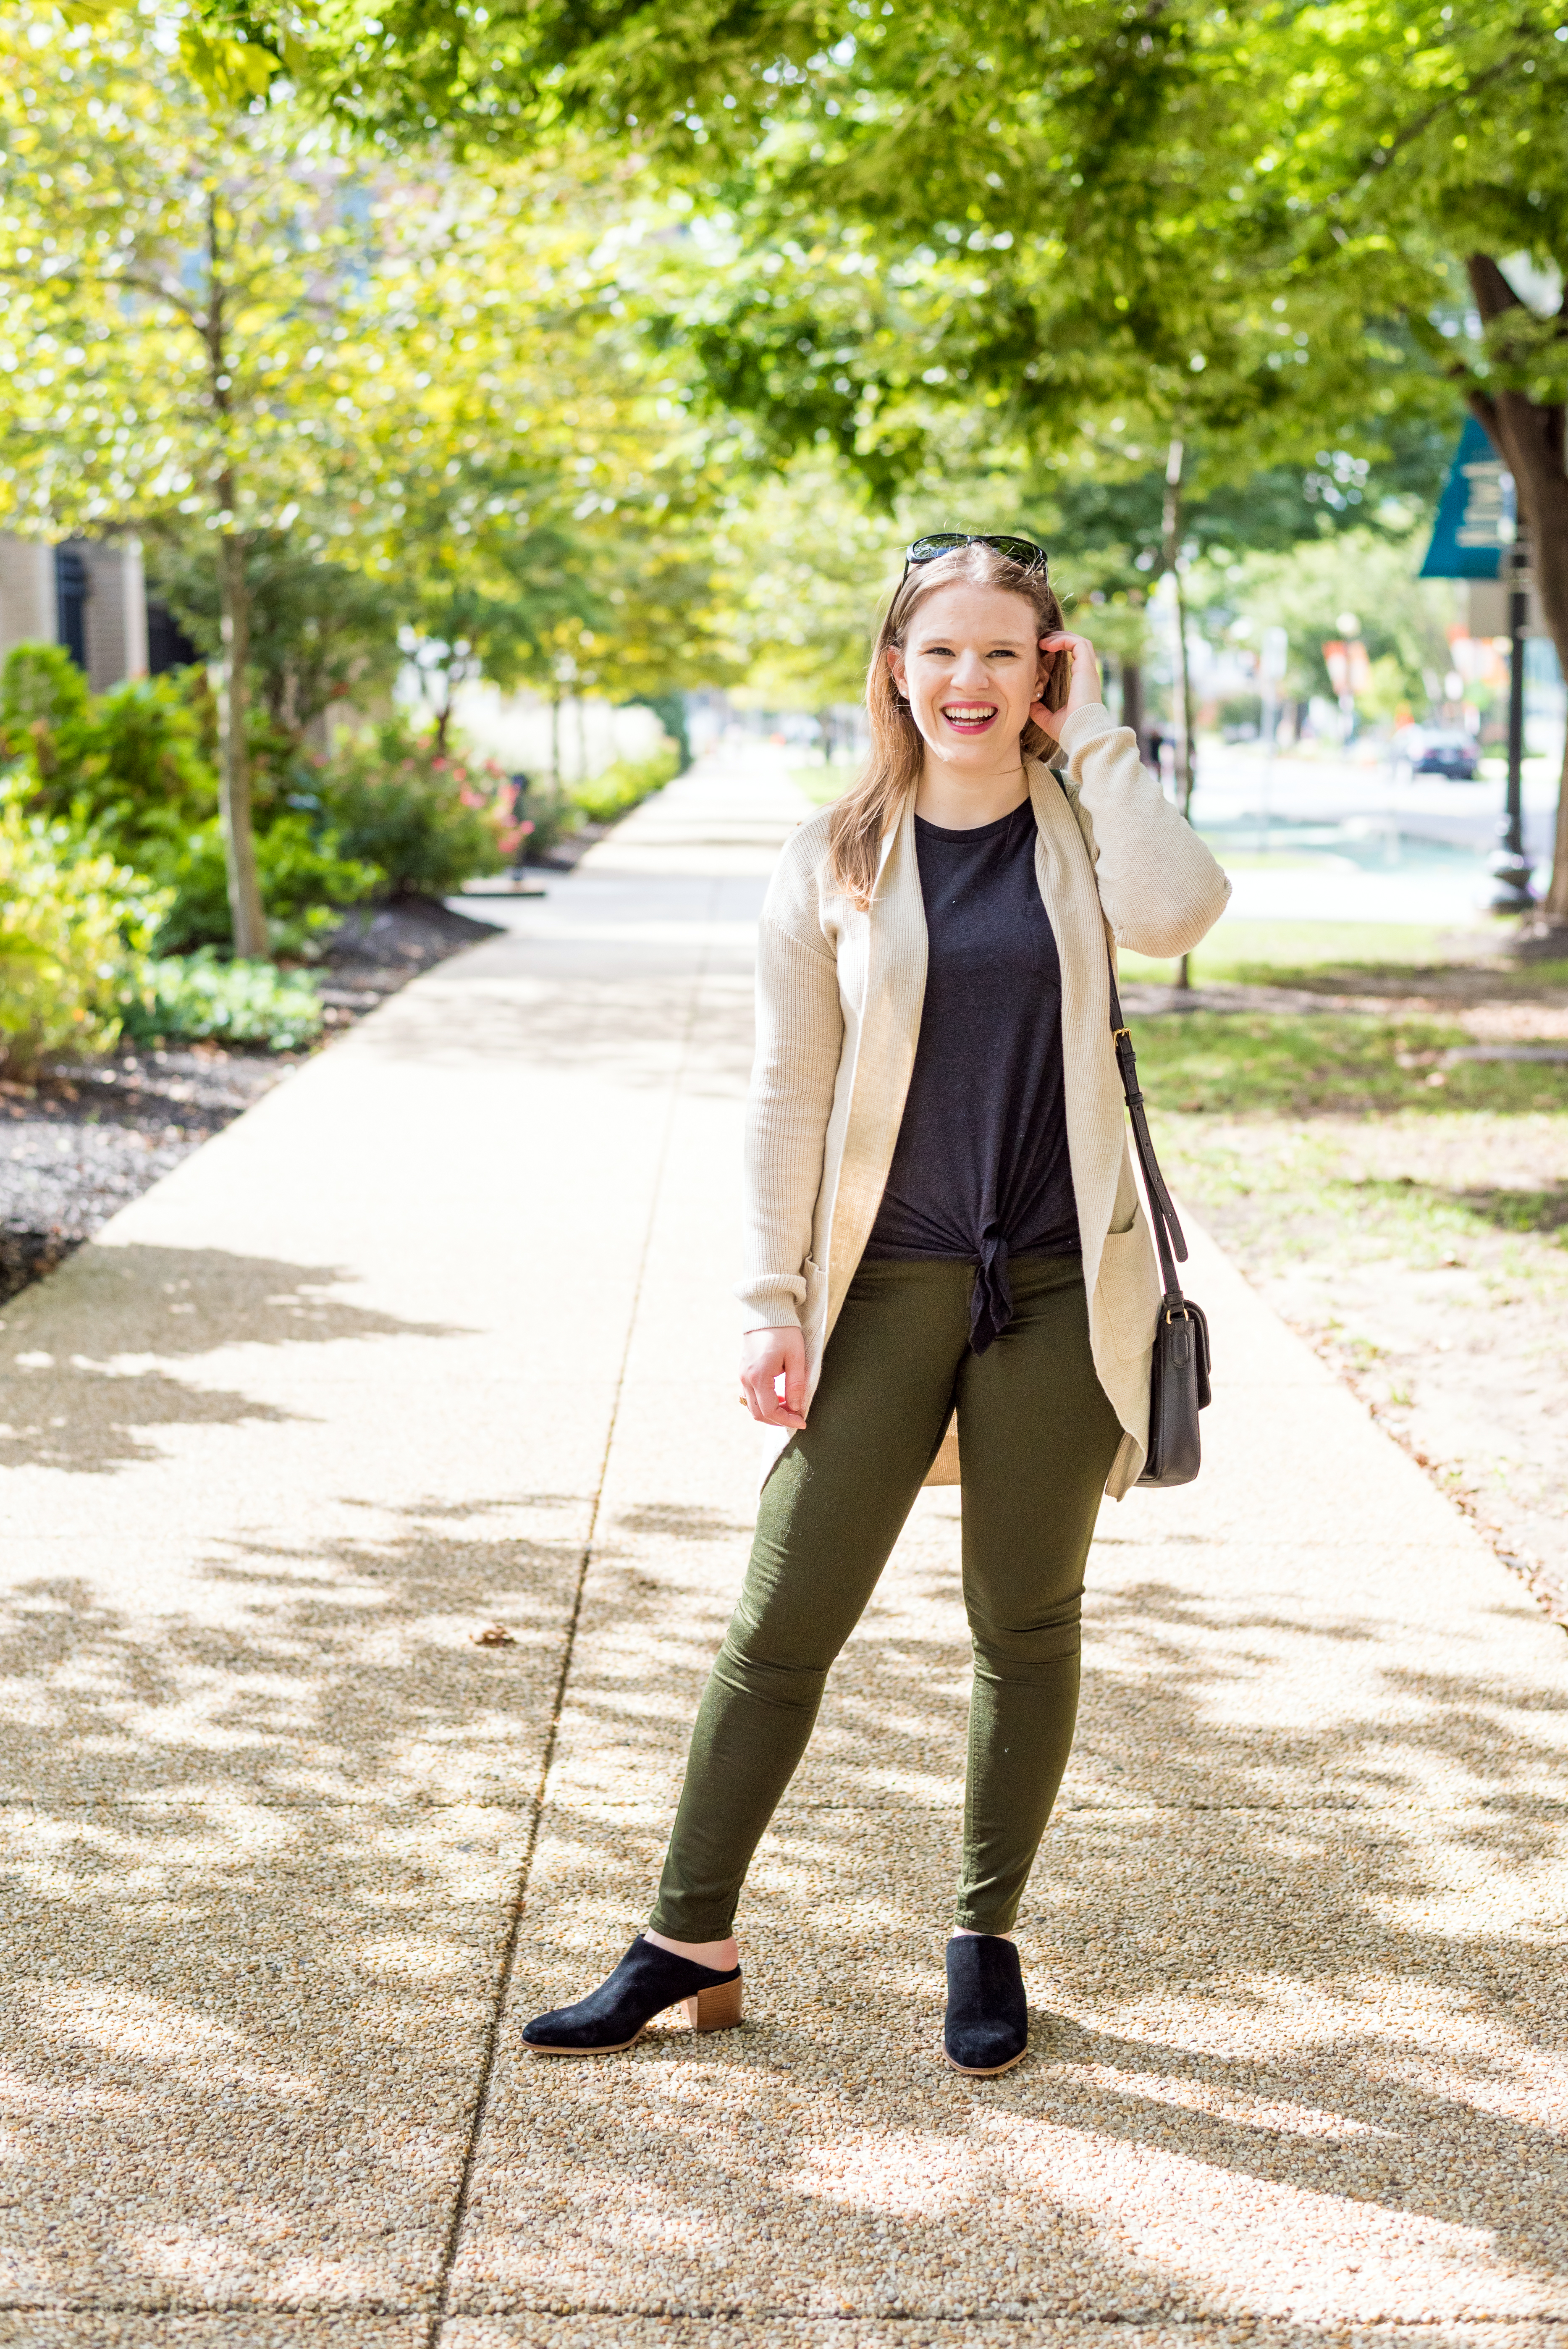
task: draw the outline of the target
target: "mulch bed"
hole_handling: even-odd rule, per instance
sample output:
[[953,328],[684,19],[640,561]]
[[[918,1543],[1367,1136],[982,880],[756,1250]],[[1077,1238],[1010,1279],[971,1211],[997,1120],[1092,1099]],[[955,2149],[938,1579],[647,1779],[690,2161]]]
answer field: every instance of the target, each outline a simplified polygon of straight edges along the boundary
[[[0,1303],[51,1270],[107,1221],[281,1081],[305,1055],[202,1043],[163,1050],[130,1047],[92,1062],[55,1064],[27,1084],[0,1078]],[[317,972],[329,1040],[423,971],[494,932],[496,926],[456,912],[436,901],[414,898],[350,916],[336,934]]]

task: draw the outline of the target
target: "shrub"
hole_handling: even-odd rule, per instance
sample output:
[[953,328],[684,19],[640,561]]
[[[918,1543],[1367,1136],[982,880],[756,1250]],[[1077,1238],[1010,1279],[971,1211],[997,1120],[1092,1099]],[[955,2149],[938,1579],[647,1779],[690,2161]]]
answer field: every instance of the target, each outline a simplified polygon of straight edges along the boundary
[[[377,866],[341,854],[335,833],[317,832],[308,813],[292,812],[278,817],[254,838],[259,877],[273,950],[283,955],[309,957],[324,934],[336,927],[343,908],[377,894],[385,878]],[[219,824],[214,818],[188,834],[166,837],[161,848],[149,844],[146,860],[155,878],[166,884],[171,903],[154,941],[160,955],[181,955],[206,947],[225,947],[232,937],[224,853]]]
[[540,859],[582,827],[584,819],[583,811],[565,792],[543,784],[529,791],[524,802],[528,825],[527,857]]
[[262,1044],[274,1050],[296,1050],[315,1040],[323,1028],[323,1008],[315,983],[303,973],[282,974],[270,962],[222,960],[205,951],[188,957],[169,957],[149,965],[145,991],[128,1007],[124,1030],[138,1040],[151,1042],[191,1041],[215,1038],[232,1044]]
[[[273,729],[296,747],[303,730],[334,702],[389,688],[400,666],[396,595],[388,586],[346,566],[301,551],[285,532],[253,532],[249,537],[244,564],[251,598],[250,653],[259,707],[267,713]],[[206,657],[216,658],[221,649],[220,600],[214,546],[207,533],[198,533],[180,543],[150,545],[150,583]]]
[[686,696],[682,690],[633,696],[625,707],[645,707],[653,712],[678,757],[676,774],[684,774],[693,762],[688,730]]
[[399,719],[381,723],[366,738],[339,749],[318,786],[323,812],[336,833],[341,854],[378,866],[391,895],[440,897],[454,894],[469,879],[499,871],[516,837],[508,823],[511,799],[506,777],[493,762],[444,754]]
[[[232,934],[220,825],[211,698],[203,672],[137,682],[95,697],[62,647],[25,644],[11,651],[0,674],[0,753],[13,760],[36,811],[68,818],[165,893],[169,908],[154,945],[163,956],[229,943]],[[315,936],[335,926],[343,906],[362,901],[384,885],[380,869],[343,846],[312,791],[316,774],[260,712],[253,715],[256,852],[263,898],[274,951],[307,954]]]
[[145,948],[166,902],[159,892],[77,830],[26,809],[15,786],[0,794],[0,1064],[25,1074],[48,1053],[108,1050],[117,1039],[123,1017],[145,981]]
[[120,686],[99,697],[89,694],[85,678],[61,647],[25,643],[12,649],[0,674],[0,754],[15,761],[30,781],[30,800],[39,812],[91,829],[105,847],[129,864],[139,866],[147,840],[201,823],[217,812],[217,780],[210,754],[212,718],[204,677],[146,679]]
[[642,761],[616,761],[595,778],[571,786],[566,795],[591,823],[612,823],[669,781],[680,771],[680,755],[675,745],[669,743]]

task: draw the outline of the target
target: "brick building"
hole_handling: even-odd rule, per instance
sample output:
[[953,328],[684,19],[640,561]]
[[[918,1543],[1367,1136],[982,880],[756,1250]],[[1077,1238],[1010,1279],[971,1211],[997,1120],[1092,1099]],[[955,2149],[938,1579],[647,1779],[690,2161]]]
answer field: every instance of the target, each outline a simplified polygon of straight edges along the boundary
[[56,544],[0,533],[0,661],[17,643],[40,641],[63,645],[84,671],[92,689],[100,692],[127,679],[160,672],[196,658],[195,651],[160,605],[148,602],[139,545],[132,537],[110,541],[72,539]]

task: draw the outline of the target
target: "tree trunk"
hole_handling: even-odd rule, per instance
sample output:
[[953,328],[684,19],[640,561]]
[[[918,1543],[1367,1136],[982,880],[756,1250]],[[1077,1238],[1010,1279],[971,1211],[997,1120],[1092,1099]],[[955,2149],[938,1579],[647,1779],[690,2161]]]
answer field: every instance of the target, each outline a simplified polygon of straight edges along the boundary
[[266,957],[269,942],[259,883],[252,816],[252,791],[246,723],[246,701],[250,631],[250,597],[242,538],[231,529],[223,529],[218,539],[222,650],[217,699],[220,761],[220,808],[234,955],[242,958]]
[[[1568,678],[1568,474],[1564,471],[1565,414],[1563,405],[1539,406],[1522,392],[1500,388],[1491,392],[1472,390],[1469,401],[1514,480],[1521,523],[1528,532],[1530,558],[1542,612],[1564,677]],[[1563,772],[1560,780],[1552,877],[1542,912],[1551,926],[1568,928],[1568,747],[1565,743]],[[1491,324],[1525,306],[1495,261],[1487,254],[1470,254],[1466,266],[1483,324]],[[1568,335],[1568,297],[1566,294],[1558,316]],[[1494,340],[1495,354],[1506,362],[1506,341]]]
[[1182,813],[1189,814],[1193,785],[1191,690],[1186,637],[1186,610],[1179,565],[1184,447],[1181,437],[1172,437],[1168,454],[1162,534],[1162,561],[1172,580],[1176,618],[1175,671],[1172,699],[1173,726],[1176,737],[1176,776]]
[[1180,570],[1173,572],[1178,642],[1179,694],[1181,709],[1178,776],[1182,814],[1190,821],[1195,778],[1193,752],[1194,722],[1191,677],[1186,634],[1187,614]]
[[1124,657],[1120,663],[1121,701],[1121,723],[1134,732],[1141,757],[1145,716],[1142,668],[1140,661]]
[[[1176,637],[1172,709],[1176,745],[1176,780],[1182,813],[1189,819],[1193,788],[1191,703],[1186,634],[1186,609],[1179,564],[1181,495],[1184,449],[1181,438],[1173,436],[1169,448],[1163,516],[1162,544],[1163,563],[1172,580]],[[1182,990],[1191,988],[1191,957],[1184,953],[1180,959],[1175,985]]]
[[442,757],[446,756],[448,735],[452,714],[453,699],[450,675],[447,678],[447,688],[442,704],[437,712],[434,737],[437,752]]

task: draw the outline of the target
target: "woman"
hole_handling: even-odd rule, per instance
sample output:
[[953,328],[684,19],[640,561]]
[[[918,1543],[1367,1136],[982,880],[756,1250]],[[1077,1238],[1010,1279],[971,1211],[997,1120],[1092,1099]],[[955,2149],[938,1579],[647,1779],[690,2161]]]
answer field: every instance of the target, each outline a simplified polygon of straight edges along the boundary
[[1093,647],[1065,630],[1042,551],[1026,540],[944,536],[915,542],[883,624],[867,684],[872,753],[852,792],[803,826],[784,851],[763,911],[758,954],[758,1040],[748,1120],[741,1398],[784,1442],[763,1491],[748,1579],[698,1711],[682,1795],[651,1924],[597,1992],[525,2026],[536,2053],[591,2055],[631,2045],[652,2015],[682,2000],[698,2030],[738,2023],[742,1984],[732,1920],[751,1856],[809,1741],[829,1668],[859,1619],[954,1415],[962,1463],[964,1588],[975,1657],[961,1889],[948,1955],[944,2054],[962,2072],[995,2074],[1026,2053],[1027,2013],[1012,1925],[1067,1762],[1076,1717],[1082,1577],[1102,1490],[1120,1497],[1143,1465],[1159,1273],[1129,1158],[1109,1013],[1108,939],[1161,958],[1192,948],[1222,912],[1230,885],[1101,705]]

